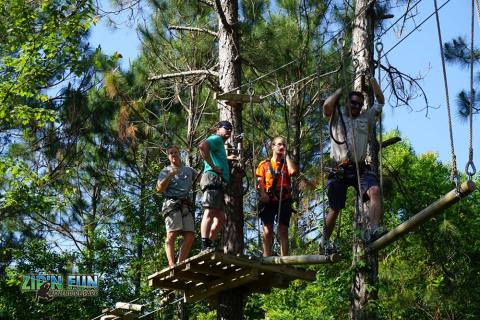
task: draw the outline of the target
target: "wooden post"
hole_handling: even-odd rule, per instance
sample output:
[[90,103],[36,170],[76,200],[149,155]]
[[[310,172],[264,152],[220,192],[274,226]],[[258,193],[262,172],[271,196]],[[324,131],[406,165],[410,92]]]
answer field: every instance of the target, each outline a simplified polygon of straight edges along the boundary
[[277,264],[286,265],[293,265],[312,264],[333,263],[340,260],[340,256],[337,254],[330,255],[309,255],[287,256],[276,256],[262,257],[262,264],[272,264],[279,265]]
[[[241,83],[241,64],[240,45],[238,27],[238,0],[214,0],[214,4],[218,15],[218,43],[219,65],[219,80],[220,86],[224,93],[228,93],[238,89]],[[244,248],[243,231],[244,227],[242,170],[244,166],[240,163],[238,168],[234,168],[229,185],[225,194],[225,206],[226,222],[222,232],[222,243],[225,253],[242,253]],[[233,320],[238,319],[243,319],[244,299],[244,293],[242,288],[235,288],[226,291],[219,295],[219,302],[217,310],[217,319]],[[242,105],[231,103],[229,107],[219,102],[220,120],[227,120],[234,124],[230,143],[234,146],[234,137],[243,133]]]
[[383,248],[418,226],[422,224],[436,215],[459,201],[474,191],[475,185],[473,181],[469,180],[470,181],[463,182],[458,193],[456,189],[454,189],[415,215],[372,243],[366,248],[367,252],[372,252]]

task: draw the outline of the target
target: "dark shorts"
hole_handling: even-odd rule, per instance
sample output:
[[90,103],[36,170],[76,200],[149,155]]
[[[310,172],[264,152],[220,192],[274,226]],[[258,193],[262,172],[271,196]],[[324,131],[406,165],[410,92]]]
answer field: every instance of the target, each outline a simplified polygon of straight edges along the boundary
[[[333,170],[329,175],[328,179],[327,192],[329,203],[329,207],[334,210],[339,210],[344,208],[345,206],[347,190],[349,186],[353,186],[358,194],[358,184],[356,171],[355,167],[343,168],[343,172],[338,172],[337,170]],[[360,182],[362,198],[364,202],[369,200],[367,192],[371,187],[379,185],[375,173],[370,170],[366,169],[360,172]]]
[[[267,203],[259,202],[259,215],[263,224],[264,225],[273,224],[278,212],[279,202],[277,201],[271,201]],[[290,218],[292,213],[292,199],[286,199],[281,201],[281,207],[279,219],[279,224],[289,227]]]
[[224,210],[224,192],[225,186],[221,177],[216,174],[212,172],[208,171],[203,174],[200,181],[200,186],[203,193],[202,198],[202,204],[204,208],[213,209]]

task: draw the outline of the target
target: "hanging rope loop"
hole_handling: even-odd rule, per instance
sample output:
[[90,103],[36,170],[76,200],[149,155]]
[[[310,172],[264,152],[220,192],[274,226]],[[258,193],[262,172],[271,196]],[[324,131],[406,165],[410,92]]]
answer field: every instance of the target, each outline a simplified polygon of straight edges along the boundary
[[292,103],[292,100],[296,93],[296,90],[293,86],[289,88],[288,93],[290,104]]
[[336,44],[337,48],[339,49],[343,49],[344,45],[345,45],[345,41],[343,37],[342,36],[338,38],[337,37]]
[[378,41],[375,46],[377,52],[380,57],[380,54],[383,50],[383,43],[380,41]]
[[359,64],[359,63],[358,59],[354,58],[352,62],[354,70],[356,70],[358,68]]
[[252,100],[253,96],[255,92],[253,86],[249,86],[247,89],[247,94],[248,94],[250,98],[250,103]]
[[471,160],[469,160],[466,165],[465,170],[465,171],[469,177],[469,180],[472,180],[472,178],[476,173],[476,168],[473,161]]

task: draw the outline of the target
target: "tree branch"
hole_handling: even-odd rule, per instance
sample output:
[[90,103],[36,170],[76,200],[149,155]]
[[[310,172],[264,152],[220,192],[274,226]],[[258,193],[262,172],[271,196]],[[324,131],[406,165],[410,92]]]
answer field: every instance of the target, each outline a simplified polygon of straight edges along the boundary
[[208,75],[219,77],[219,76],[218,72],[211,70],[192,70],[190,71],[186,71],[175,73],[159,75],[151,76],[147,79],[150,81],[153,81],[172,78],[189,76]]
[[215,8],[215,5],[213,1],[207,0],[198,0],[199,2],[204,4],[213,8]]
[[211,30],[203,28],[194,27],[180,26],[168,26],[168,29],[171,30],[181,30],[197,32],[201,32],[209,34],[215,37],[218,37],[218,33]]
[[221,4],[220,0],[215,0],[215,6],[216,10],[220,17],[220,19],[222,23],[227,30],[229,30],[231,29],[231,25],[229,24],[227,20]]

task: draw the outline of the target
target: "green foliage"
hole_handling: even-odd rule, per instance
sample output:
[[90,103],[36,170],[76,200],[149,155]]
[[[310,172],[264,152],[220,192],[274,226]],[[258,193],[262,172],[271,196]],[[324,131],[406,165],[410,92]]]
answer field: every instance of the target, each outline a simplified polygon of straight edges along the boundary
[[0,10],[0,31],[2,35],[0,43],[0,64],[1,68],[0,79],[0,122],[3,129],[12,127],[23,126],[32,122],[41,127],[47,122],[52,122],[56,115],[49,100],[47,89],[65,80],[71,74],[79,75],[82,71],[82,54],[84,50],[82,40],[90,26],[93,9],[91,1],[54,0],[41,1],[41,6],[35,1],[13,1],[7,0],[2,2]]
[[[117,69],[118,55],[107,57],[83,45],[92,12],[91,3],[58,0],[37,2],[9,1],[0,10],[0,66],[0,112],[1,130],[12,129],[5,134],[0,158],[0,319],[25,319],[33,315],[41,318],[90,319],[118,301],[127,301],[137,298],[150,304],[149,310],[158,303],[157,294],[147,286],[147,276],[167,266],[164,250],[165,227],[163,217],[158,214],[164,197],[154,192],[158,172],[168,163],[163,148],[175,142],[189,152],[184,161],[200,169],[196,146],[219,116],[212,93],[218,90],[218,79],[212,76],[180,78],[150,82],[149,76],[198,69],[215,69],[218,54],[216,40],[211,34],[167,29],[169,25],[185,25],[216,30],[218,21],[213,9],[195,1],[152,1],[156,9],[146,29],[141,30],[144,45],[140,57],[126,73]],[[317,191],[301,189],[290,233],[293,254],[316,254],[322,211],[319,192],[326,173],[319,170],[320,155],[326,152],[327,126],[319,108],[324,87],[328,92],[348,80],[348,72],[313,81],[308,79],[293,86],[295,90],[290,96],[288,88],[275,91],[317,71],[318,60],[321,73],[331,71],[341,62],[334,46],[320,47],[330,34],[324,32],[332,21],[342,23],[351,18],[336,7],[328,9],[324,1],[281,1],[241,1],[241,43],[242,75],[244,83],[296,58],[294,63],[251,85],[257,96],[272,93],[263,104],[243,107],[248,181],[257,163],[269,154],[268,140],[273,136],[284,135],[297,155],[304,178],[317,187]],[[379,254],[379,299],[369,305],[384,319],[476,319],[480,314],[480,218],[477,213],[480,199],[477,192],[384,250]],[[334,239],[340,246],[343,260],[333,265],[309,266],[318,273],[316,281],[311,283],[295,281],[287,289],[275,289],[269,294],[254,294],[247,297],[245,319],[348,319],[353,268],[351,250],[354,191],[350,190]],[[389,229],[408,219],[451,189],[448,166],[439,162],[435,154],[416,155],[406,140],[384,150],[385,224]],[[26,272],[69,272],[73,270],[102,274],[100,297],[93,299],[60,298],[47,304],[39,304],[32,295],[19,293],[19,277]],[[247,253],[258,253],[254,197],[250,193],[245,197]],[[187,306],[191,319],[214,319],[217,315],[205,301]],[[50,100],[47,89],[71,72],[75,80],[65,85],[58,100]],[[171,319],[175,313],[175,305],[156,315],[156,319]],[[199,251],[197,242],[192,253]],[[100,77],[103,85],[95,85]]]
[[[461,69],[469,69],[473,58],[474,69],[477,66],[480,60],[480,51],[476,47],[472,53],[470,50],[470,45],[467,44],[464,38],[458,37],[444,44],[444,50],[445,60],[450,63],[458,65]],[[471,106],[470,88],[469,88],[458,93],[457,98],[458,113],[462,119],[466,119],[469,115]],[[477,72],[474,76],[476,80],[474,85],[472,113],[476,114],[480,110],[479,106],[480,98],[478,87],[478,81],[480,74]]]

